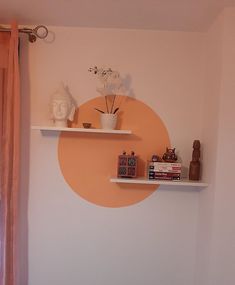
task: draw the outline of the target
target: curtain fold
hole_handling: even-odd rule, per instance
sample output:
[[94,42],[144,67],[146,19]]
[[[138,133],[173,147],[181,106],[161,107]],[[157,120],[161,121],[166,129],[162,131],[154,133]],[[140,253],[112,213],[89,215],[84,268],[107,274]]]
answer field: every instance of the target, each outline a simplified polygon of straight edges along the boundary
[[20,176],[19,172],[20,150],[20,91],[19,72],[18,49],[18,28],[16,23],[12,24],[11,32],[0,32],[0,285],[17,285],[18,253],[17,246],[18,242],[17,238],[18,216],[18,202],[19,184]]

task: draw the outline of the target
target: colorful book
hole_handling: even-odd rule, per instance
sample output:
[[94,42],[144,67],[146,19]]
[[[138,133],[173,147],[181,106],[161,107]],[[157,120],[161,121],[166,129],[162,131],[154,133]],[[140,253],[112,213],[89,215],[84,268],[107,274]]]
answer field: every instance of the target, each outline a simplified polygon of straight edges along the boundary
[[181,163],[174,163],[158,162],[149,162],[149,170],[156,171],[156,172],[177,173],[181,173]]
[[180,180],[180,173],[176,173],[162,172],[149,171],[149,176],[148,174],[149,179],[156,179],[161,180],[159,179],[166,180]]

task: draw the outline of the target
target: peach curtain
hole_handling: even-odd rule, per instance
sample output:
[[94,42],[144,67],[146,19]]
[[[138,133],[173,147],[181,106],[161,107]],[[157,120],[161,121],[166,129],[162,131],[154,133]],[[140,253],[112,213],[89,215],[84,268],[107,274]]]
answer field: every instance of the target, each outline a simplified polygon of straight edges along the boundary
[[17,233],[18,222],[17,222],[19,179],[20,134],[20,113],[19,74],[18,51],[18,27],[14,22],[12,25],[11,32],[0,32],[0,285],[15,285],[17,281]]

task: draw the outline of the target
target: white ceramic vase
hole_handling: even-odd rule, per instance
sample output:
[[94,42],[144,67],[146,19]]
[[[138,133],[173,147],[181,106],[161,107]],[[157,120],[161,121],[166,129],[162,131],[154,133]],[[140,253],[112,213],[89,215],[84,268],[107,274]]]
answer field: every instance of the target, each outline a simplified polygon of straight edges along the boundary
[[103,129],[107,129],[112,130],[116,128],[117,120],[117,114],[102,113],[100,118],[101,128]]

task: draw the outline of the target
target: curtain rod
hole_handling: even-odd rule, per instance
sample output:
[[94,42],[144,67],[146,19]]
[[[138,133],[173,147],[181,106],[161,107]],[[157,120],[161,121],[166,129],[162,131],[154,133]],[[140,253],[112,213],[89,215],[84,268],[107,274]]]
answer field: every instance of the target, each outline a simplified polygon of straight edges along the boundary
[[[27,28],[20,28],[18,29],[19,33],[23,33],[28,34],[28,40],[33,43],[34,42],[38,39],[36,38],[42,39],[46,38],[48,34],[48,30],[46,26],[42,25],[39,25],[34,28],[35,29]],[[12,30],[9,28],[0,27],[0,31],[5,32],[9,32]]]

